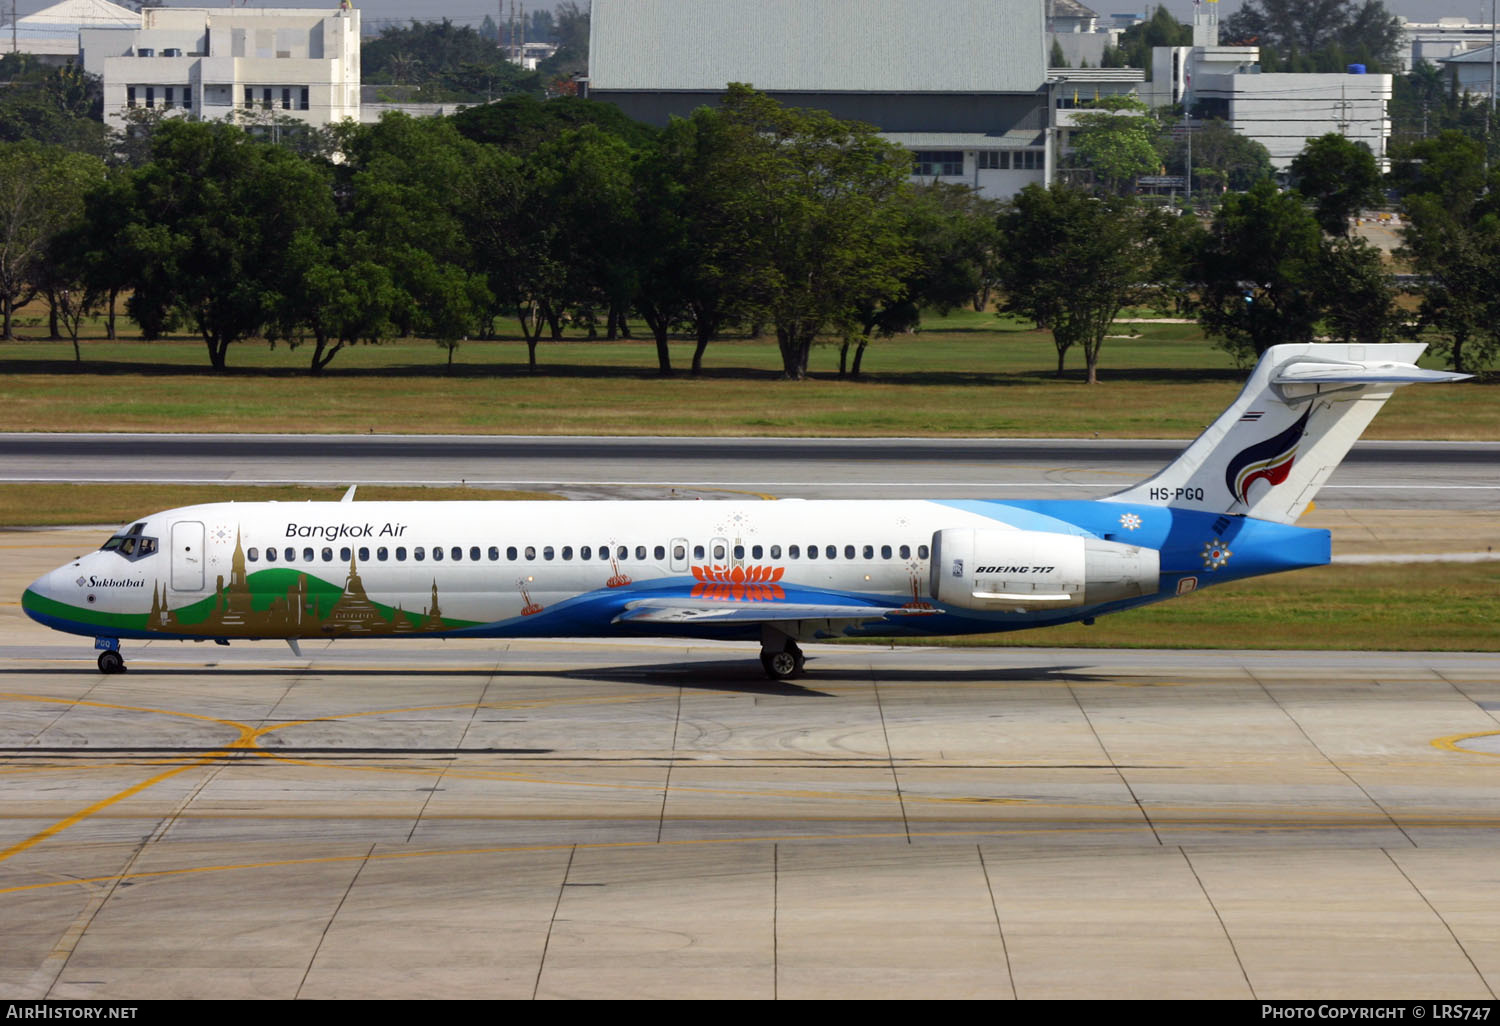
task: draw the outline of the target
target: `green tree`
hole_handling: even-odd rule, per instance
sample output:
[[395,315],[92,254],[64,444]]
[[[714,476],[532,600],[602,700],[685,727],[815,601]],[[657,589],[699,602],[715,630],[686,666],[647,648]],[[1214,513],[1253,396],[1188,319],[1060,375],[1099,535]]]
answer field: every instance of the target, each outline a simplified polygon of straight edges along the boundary
[[104,165],[98,158],[31,141],[0,143],[0,318],[4,318],[0,338],[14,340],[13,319],[15,308],[29,301],[39,290],[57,284],[58,276],[50,266],[56,254],[51,249],[53,240],[82,219],[86,194],[104,179]]
[[1084,351],[1088,383],[1097,383],[1097,364],[1105,335],[1124,304],[1145,298],[1161,253],[1157,241],[1163,228],[1155,222],[1169,215],[1149,210],[1130,197],[1095,197],[1084,191],[1061,187],[1046,189],[1032,184],[1017,195],[1001,218],[1001,277],[1006,299],[1002,310],[1027,317],[1052,333],[1058,356],[1058,377],[1063,376],[1065,352],[1077,345]]
[[479,174],[483,148],[464,139],[448,120],[386,114],[378,124],[352,132],[345,141],[350,213],[354,234],[348,245],[349,265],[367,262],[389,268],[393,295],[389,317],[398,332],[430,336],[450,349],[465,336],[478,333],[494,302],[475,250],[470,226],[484,204]]
[[1164,4],[1157,4],[1151,17],[1126,29],[1121,35],[1119,46],[1125,66],[1147,69],[1148,75],[1152,66],[1152,50],[1156,47],[1176,47],[1193,45],[1193,26],[1178,21],[1168,10]]
[[869,299],[896,294],[911,262],[908,243],[889,204],[907,185],[911,160],[905,151],[881,139],[871,126],[841,121],[826,112],[788,108],[744,85],[733,84],[722,104],[732,134],[734,161],[743,162],[734,177],[749,186],[737,200],[739,222],[756,224],[752,273],[767,286],[759,304],[774,325],[787,379],[804,379],[813,339],[826,330],[845,338],[856,329],[858,308]]
[[543,185],[518,156],[490,147],[482,147],[474,166],[480,201],[468,225],[470,240],[497,306],[515,310],[528,350],[529,370],[536,372],[536,349],[551,309],[558,298],[567,269],[557,262],[559,225],[546,205]]
[[571,80],[574,75],[586,75],[588,71],[590,28],[590,12],[587,4],[581,5],[575,0],[566,0],[557,6],[554,24],[554,39],[558,46],[557,52],[550,58],[538,64],[538,72],[544,81],[551,83],[550,90],[558,93],[557,82]]
[[[1349,61],[1373,64],[1379,69],[1389,69],[1395,64],[1401,37],[1401,23],[1380,0],[1246,0],[1245,4],[1222,24],[1221,39],[1225,44],[1256,43],[1273,56],[1289,60],[1295,65],[1286,70],[1340,72]],[[1297,66],[1297,59],[1307,57],[1308,64]]]
[[[1208,190],[1216,192],[1246,190],[1258,180],[1271,177],[1275,172],[1265,145],[1237,133],[1224,120],[1215,119],[1204,122],[1192,131],[1191,154],[1194,192]],[[1183,175],[1187,174],[1188,144],[1186,137],[1172,137],[1166,148],[1164,163],[1169,173]]]
[[1245,193],[1226,196],[1199,254],[1198,276],[1202,284],[1200,322],[1208,332],[1221,338],[1220,346],[1246,364],[1277,342],[1311,342],[1320,313],[1317,285],[1321,236],[1320,228],[1297,195],[1281,192],[1270,180],[1262,180]]
[[[967,186],[936,182],[915,187],[898,197],[895,207],[912,241],[913,264],[903,278],[900,292],[863,305],[859,315],[861,330],[850,374],[860,376],[863,357],[872,336],[886,337],[918,327],[924,309],[944,314],[973,300],[984,286],[986,274],[997,257],[1000,239],[997,221],[1000,203],[984,198]],[[844,369],[849,343],[845,341],[840,354],[840,374]]]
[[274,314],[284,282],[284,258],[299,230],[326,231],[331,206],[326,178],[308,163],[287,150],[254,142],[242,130],[224,123],[171,120],[160,125],[153,140],[152,161],[128,174],[128,185],[120,194],[130,205],[119,246],[133,292],[128,307],[147,332],[179,320],[191,324],[205,342],[212,368],[224,370],[230,344],[259,333]]
[[70,62],[59,68],[45,65],[32,55],[12,53],[0,58],[0,142],[33,141],[103,157],[108,155],[110,145],[109,134],[102,122],[102,78],[84,72],[80,65]]
[[1410,262],[1418,278],[1414,289],[1421,298],[1416,334],[1437,333],[1435,349],[1444,354],[1455,371],[1468,373],[1485,369],[1500,351],[1500,301],[1494,288],[1500,272],[1500,172],[1486,170],[1483,144],[1461,133],[1452,130],[1408,148],[1391,175],[1402,197],[1404,246],[1397,254]]
[[1292,186],[1314,204],[1315,216],[1324,233],[1348,237],[1352,228],[1352,218],[1365,208],[1384,202],[1383,178],[1373,154],[1367,145],[1350,141],[1338,133],[1330,133],[1309,141],[1290,166]]
[[543,100],[531,95],[514,95],[484,105],[467,108],[451,116],[451,120],[462,135],[475,142],[496,146],[520,154],[530,154],[545,142],[555,139],[566,131],[591,125],[622,140],[633,150],[641,150],[651,145],[659,132],[654,127],[630,118],[614,105],[566,95]]
[[1070,139],[1071,158],[1075,165],[1090,169],[1108,190],[1118,193],[1132,191],[1136,179],[1143,175],[1154,173],[1161,163],[1155,144],[1162,130],[1144,103],[1129,97],[1105,97],[1095,102],[1092,109],[1074,111],[1075,128]]
[[417,87],[414,96],[429,102],[452,101],[487,102],[495,97],[516,93],[541,94],[541,78],[508,61],[504,54],[472,27],[457,25],[445,18],[440,21],[421,22],[414,20],[405,26],[386,25],[377,38],[365,41],[361,49],[362,75],[364,82]]
[[1390,273],[1378,249],[1362,239],[1344,236],[1323,239],[1321,244],[1316,283],[1326,334],[1340,342],[1381,343],[1393,340],[1401,324],[1401,315],[1395,304],[1395,291]]
[[673,119],[648,154],[638,164],[638,206],[641,229],[636,307],[651,328],[661,349],[673,323],[680,320],[690,328],[696,341],[691,372],[701,374],[705,350],[727,325],[747,316],[770,291],[772,273],[759,248],[760,216],[749,198],[757,187],[756,165],[742,147],[759,144],[717,107],[700,107],[686,119]]

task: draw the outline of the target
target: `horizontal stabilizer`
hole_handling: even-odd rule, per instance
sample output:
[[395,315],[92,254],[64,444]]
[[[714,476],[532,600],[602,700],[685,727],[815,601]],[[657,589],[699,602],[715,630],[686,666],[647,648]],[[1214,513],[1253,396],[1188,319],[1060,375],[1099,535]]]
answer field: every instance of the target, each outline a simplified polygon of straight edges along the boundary
[[1436,383],[1466,380],[1473,375],[1423,369],[1412,364],[1386,361],[1353,362],[1310,360],[1299,360],[1279,367],[1271,378],[1272,383],[1278,385],[1304,384],[1397,385],[1416,383]]

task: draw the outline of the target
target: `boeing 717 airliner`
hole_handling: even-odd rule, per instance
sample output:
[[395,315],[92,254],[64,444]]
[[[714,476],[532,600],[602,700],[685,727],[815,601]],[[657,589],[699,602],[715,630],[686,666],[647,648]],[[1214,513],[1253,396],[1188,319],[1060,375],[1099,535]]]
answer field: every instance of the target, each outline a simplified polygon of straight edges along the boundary
[[1328,563],[1330,534],[1293,524],[1396,386],[1460,379],[1467,376],[1417,368],[1423,345],[1294,344],[1269,348],[1235,402],[1166,469],[1143,483],[1096,501],[878,500],[842,501],[356,502],[353,488],[342,502],[205,504],[152,514],[109,538],[101,548],[39,578],[22,595],[25,612],[48,627],[94,638],[101,672],[124,671],[123,639],[286,640],[297,652],[299,639],[386,637],[677,637],[758,640],[764,672],[775,680],[796,677],[804,667],[799,641],[840,636],[931,636],[1003,631],[1081,621],[1245,577]]

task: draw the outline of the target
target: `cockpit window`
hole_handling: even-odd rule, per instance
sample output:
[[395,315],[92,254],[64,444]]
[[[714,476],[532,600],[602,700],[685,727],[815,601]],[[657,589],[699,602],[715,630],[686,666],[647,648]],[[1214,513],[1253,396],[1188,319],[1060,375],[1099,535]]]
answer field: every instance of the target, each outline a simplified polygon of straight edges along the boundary
[[158,539],[144,535],[145,522],[133,524],[129,529],[110,537],[101,547],[101,551],[113,551],[132,562],[151,556],[158,550]]

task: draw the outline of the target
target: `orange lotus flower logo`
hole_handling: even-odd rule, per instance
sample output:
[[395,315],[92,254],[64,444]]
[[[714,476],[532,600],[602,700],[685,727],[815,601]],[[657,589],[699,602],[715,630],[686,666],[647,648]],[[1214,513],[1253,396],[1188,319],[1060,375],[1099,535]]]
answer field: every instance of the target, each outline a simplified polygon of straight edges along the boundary
[[694,566],[690,570],[698,582],[692,589],[692,597],[739,601],[764,601],[785,599],[785,592],[777,583],[784,575],[784,568],[765,566],[736,566],[732,568]]

